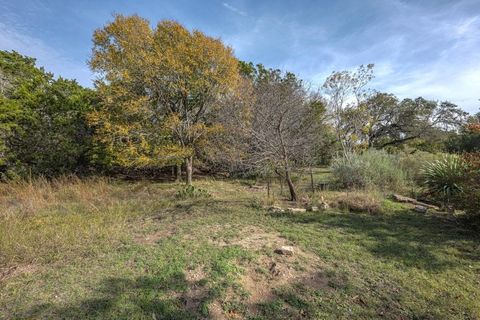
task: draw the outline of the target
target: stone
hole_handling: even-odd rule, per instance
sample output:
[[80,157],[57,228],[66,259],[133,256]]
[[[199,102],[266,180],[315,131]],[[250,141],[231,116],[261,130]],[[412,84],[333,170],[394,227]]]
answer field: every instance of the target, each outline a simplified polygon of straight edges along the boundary
[[326,210],[330,208],[330,207],[326,201],[325,200],[323,196],[322,195],[318,204],[320,209],[322,210]]
[[319,210],[319,207],[317,206],[311,206],[310,208],[309,206],[309,211],[316,212],[320,211]]
[[287,210],[294,213],[297,212],[306,212],[306,209],[304,208],[288,208]]
[[398,202],[407,203],[408,203],[436,210],[439,210],[439,207],[437,206],[425,203],[412,198],[407,197],[396,194],[392,194],[392,199]]
[[327,204],[329,203],[324,202],[320,202],[322,203],[319,203],[319,207],[323,210],[326,210],[330,208],[331,207]]
[[286,211],[282,208],[277,206],[270,206],[268,209],[268,211],[275,212],[283,212]]
[[426,213],[427,211],[427,207],[419,205],[417,205],[414,207],[414,211],[420,213]]
[[278,248],[273,251],[278,254],[291,256],[294,255],[294,248],[291,246],[282,246]]

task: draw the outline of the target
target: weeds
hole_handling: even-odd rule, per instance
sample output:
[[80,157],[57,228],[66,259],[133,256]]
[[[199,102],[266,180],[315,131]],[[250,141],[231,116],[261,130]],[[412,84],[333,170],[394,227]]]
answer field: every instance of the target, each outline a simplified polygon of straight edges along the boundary
[[335,199],[331,202],[332,206],[338,208],[352,212],[360,213],[364,212],[372,214],[378,214],[383,213],[382,206],[382,197],[378,194],[374,192],[356,191],[351,192],[346,192],[338,193]]
[[8,266],[13,264],[50,263],[78,255],[91,256],[129,236],[126,231],[130,220],[143,213],[150,211],[167,200],[152,198],[141,183],[126,185],[112,182],[105,178],[80,179],[72,175],[50,181],[42,178],[30,181],[16,182],[0,185],[0,266]]
[[175,197],[177,199],[185,200],[185,199],[206,198],[210,198],[211,194],[206,190],[199,188],[193,186],[192,184],[181,189],[176,192]]
[[[393,318],[399,314],[407,318],[459,319],[480,317],[478,274],[480,267],[478,256],[478,240],[457,225],[430,215],[418,215],[396,203],[385,201],[381,193],[327,191],[314,195],[337,207],[319,212],[303,212],[272,214],[258,208],[263,202],[259,192],[228,181],[199,181],[196,185],[215,197],[206,201],[196,198],[186,201],[175,198],[179,184],[143,182],[124,182],[93,179],[79,181],[75,178],[65,178],[56,182],[34,181],[25,184],[1,185],[0,205],[12,211],[0,217],[0,318],[11,319],[39,318],[51,319],[62,318],[100,319],[153,318],[187,319],[223,317],[288,319],[293,317],[351,319]],[[299,248],[293,257],[277,256],[273,249],[284,243]],[[344,214],[339,208],[375,213],[379,204],[384,214]],[[155,241],[137,241],[148,238],[156,234]],[[4,270],[15,270],[5,277]]]

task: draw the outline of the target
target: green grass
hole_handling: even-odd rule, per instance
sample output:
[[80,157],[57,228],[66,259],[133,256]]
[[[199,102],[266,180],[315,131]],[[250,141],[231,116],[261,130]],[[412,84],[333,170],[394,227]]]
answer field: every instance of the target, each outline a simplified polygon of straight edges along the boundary
[[[181,185],[171,183],[100,181],[65,181],[52,188],[47,184],[15,187],[1,192],[0,239],[0,267],[4,275],[0,283],[0,319],[182,319],[215,318],[221,315],[235,319],[286,319],[297,318],[330,319],[476,319],[480,317],[480,239],[473,234],[440,216],[416,214],[403,206],[386,200],[383,204],[385,213],[374,215],[334,211],[274,214],[262,209],[264,193],[235,182],[206,180],[195,182],[199,187],[208,191],[212,196],[178,200],[174,195]],[[293,245],[298,252],[294,257],[280,257],[272,251],[277,242]],[[287,273],[297,276],[270,276],[270,261]],[[246,281],[251,278],[265,291],[254,293]],[[27,204],[28,197],[36,199]]]

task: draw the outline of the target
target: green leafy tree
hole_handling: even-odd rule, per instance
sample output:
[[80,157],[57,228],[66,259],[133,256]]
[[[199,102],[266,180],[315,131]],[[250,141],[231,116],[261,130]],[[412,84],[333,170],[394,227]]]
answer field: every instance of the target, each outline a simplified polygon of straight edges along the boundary
[[462,128],[458,134],[453,134],[446,142],[446,147],[449,152],[456,153],[465,153],[480,152],[480,113],[470,117],[468,123]]
[[0,51],[0,61],[1,87],[0,102],[1,162],[3,174],[15,173],[20,174],[30,173],[51,176],[83,170],[88,166],[91,148],[90,140],[91,136],[86,120],[86,115],[90,111],[93,99],[93,94],[90,90],[82,88],[74,81],[60,78],[55,80],[52,74],[46,72],[41,68],[36,68],[34,58],[25,57],[15,52]]
[[237,61],[233,55],[231,48],[227,47],[218,39],[211,38],[196,30],[190,31],[174,21],[161,21],[153,30],[147,20],[137,16],[126,16],[116,15],[114,21],[95,31],[93,39],[94,45],[90,67],[102,77],[96,84],[102,100],[102,109],[92,114],[91,121],[98,129],[98,137],[115,156],[117,162],[124,165],[161,164],[172,164],[184,159],[186,164],[187,184],[192,183],[193,160],[196,150],[209,135],[217,131],[218,127],[210,121],[212,115],[220,105],[218,100],[230,92],[237,82],[239,73]]
[[352,128],[356,128],[359,143],[380,149],[387,147],[396,147],[408,143],[413,144],[422,149],[421,145],[438,146],[442,144],[438,141],[445,141],[449,132],[454,132],[464,124],[467,114],[456,105],[447,101],[439,102],[428,100],[421,97],[414,99],[406,99],[399,101],[393,94],[381,93],[375,93],[367,99],[356,108],[358,115],[352,119],[361,119],[361,126],[358,122],[346,121]]

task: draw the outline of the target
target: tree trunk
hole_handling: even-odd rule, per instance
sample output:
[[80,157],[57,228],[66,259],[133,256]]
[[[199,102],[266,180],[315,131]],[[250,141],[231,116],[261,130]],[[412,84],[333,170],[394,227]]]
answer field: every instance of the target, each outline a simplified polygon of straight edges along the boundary
[[176,182],[180,182],[181,180],[182,171],[181,168],[181,163],[179,163],[175,165],[175,180]]
[[191,157],[186,158],[186,184],[190,186],[191,185],[192,185],[193,164],[193,156],[189,156]]
[[290,191],[291,201],[295,201],[296,202],[298,200],[295,188],[292,181],[290,176],[290,172],[289,170],[285,170],[285,175],[286,181],[288,185],[289,191]]

